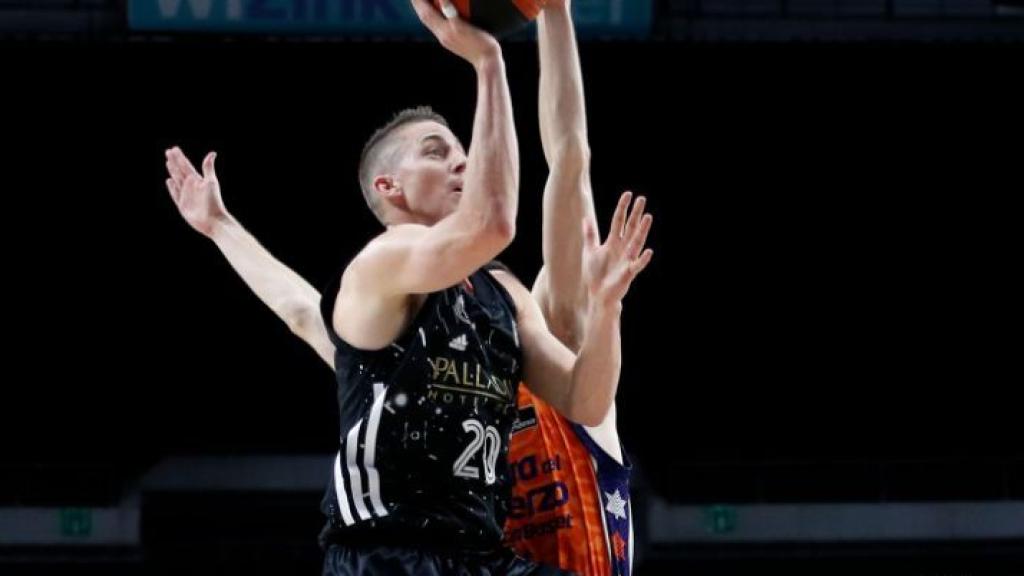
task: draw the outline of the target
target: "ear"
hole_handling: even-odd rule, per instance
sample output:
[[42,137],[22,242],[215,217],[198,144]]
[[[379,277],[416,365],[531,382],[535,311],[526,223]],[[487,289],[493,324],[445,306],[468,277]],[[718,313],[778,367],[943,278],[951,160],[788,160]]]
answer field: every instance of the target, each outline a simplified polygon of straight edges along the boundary
[[399,182],[392,175],[379,175],[374,179],[373,184],[374,190],[379,200],[383,203],[391,205],[403,210],[407,208],[407,205],[403,190]]

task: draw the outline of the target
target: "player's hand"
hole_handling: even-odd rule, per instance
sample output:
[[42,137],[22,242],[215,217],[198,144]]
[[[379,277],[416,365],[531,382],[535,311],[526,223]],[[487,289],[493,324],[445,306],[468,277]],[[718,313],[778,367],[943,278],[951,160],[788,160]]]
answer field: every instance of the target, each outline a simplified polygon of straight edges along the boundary
[[611,306],[619,304],[635,278],[649,263],[653,255],[652,249],[643,250],[653,219],[652,215],[644,213],[646,199],[640,196],[630,210],[631,192],[626,192],[621,196],[612,219],[611,227],[604,243],[599,245],[598,234],[590,220],[584,219],[584,276],[592,304]]
[[195,229],[207,237],[212,237],[216,226],[231,219],[223,203],[214,164],[216,156],[216,152],[208,152],[202,164],[202,176],[197,172],[192,164],[177,146],[165,151],[167,169],[170,177],[166,181],[167,188],[181,216]]
[[465,21],[457,15],[454,7],[446,0],[444,12],[438,11],[429,0],[411,0],[414,10],[421,21],[441,43],[443,47],[464,59],[478,69],[488,62],[501,57],[501,49],[496,39],[491,35]]

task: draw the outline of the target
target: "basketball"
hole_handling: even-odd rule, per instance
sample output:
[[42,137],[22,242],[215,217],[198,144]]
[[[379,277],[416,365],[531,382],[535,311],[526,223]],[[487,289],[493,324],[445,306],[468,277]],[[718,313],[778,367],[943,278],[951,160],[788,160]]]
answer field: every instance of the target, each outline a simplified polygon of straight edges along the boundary
[[[451,0],[461,17],[465,20],[497,37],[501,37],[521,29],[537,17],[545,0]],[[442,0],[433,0],[435,6],[440,10],[442,9]]]

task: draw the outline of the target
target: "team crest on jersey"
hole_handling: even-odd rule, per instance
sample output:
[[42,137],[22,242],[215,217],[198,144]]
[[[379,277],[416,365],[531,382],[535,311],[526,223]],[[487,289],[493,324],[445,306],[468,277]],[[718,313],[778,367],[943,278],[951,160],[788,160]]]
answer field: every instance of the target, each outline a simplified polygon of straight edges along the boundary
[[513,424],[510,434],[514,434],[523,430],[537,426],[537,419],[536,412],[533,406],[526,406],[519,409],[516,420]]

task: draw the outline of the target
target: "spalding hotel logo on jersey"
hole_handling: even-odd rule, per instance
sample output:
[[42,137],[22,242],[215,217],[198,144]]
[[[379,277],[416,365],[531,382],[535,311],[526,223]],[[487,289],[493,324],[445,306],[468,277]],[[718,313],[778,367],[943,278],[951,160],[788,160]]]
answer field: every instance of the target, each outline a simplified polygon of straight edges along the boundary
[[472,400],[476,403],[493,401],[499,404],[512,404],[512,394],[514,389],[509,380],[488,372],[478,363],[444,357],[426,358],[431,368],[431,381],[428,385],[428,399],[449,404],[454,403],[465,404],[467,395],[477,397]]

